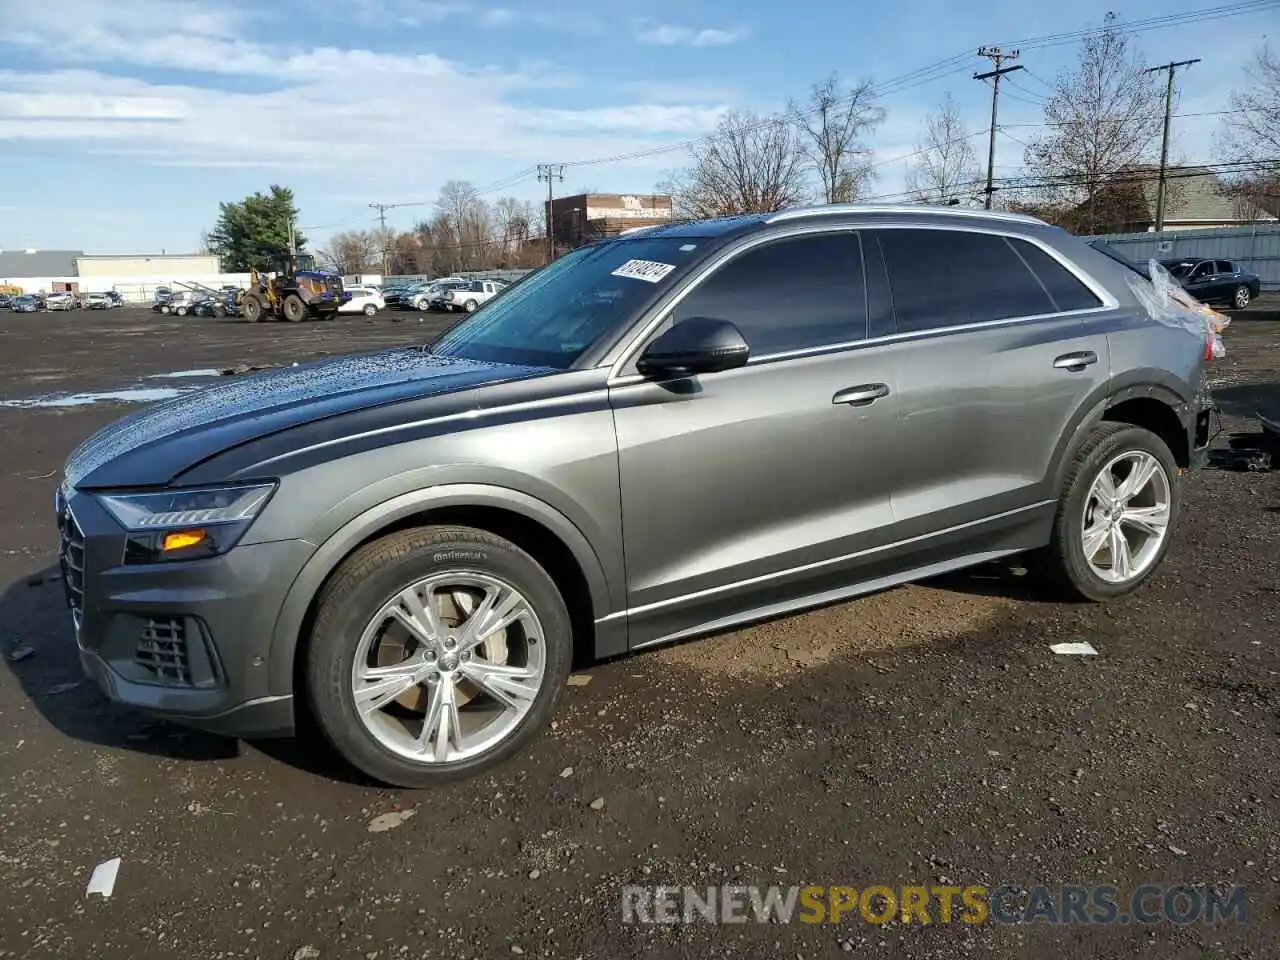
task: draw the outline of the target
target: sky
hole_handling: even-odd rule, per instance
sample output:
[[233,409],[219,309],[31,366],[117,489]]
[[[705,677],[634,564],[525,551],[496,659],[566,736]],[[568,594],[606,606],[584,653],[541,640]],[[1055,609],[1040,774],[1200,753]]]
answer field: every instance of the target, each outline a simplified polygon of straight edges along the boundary
[[[293,188],[313,249],[337,231],[377,225],[370,203],[419,203],[387,210],[388,225],[404,229],[426,214],[444,181],[470,180],[490,201],[504,195],[538,201],[546,195],[532,168],[539,163],[568,163],[556,193],[647,193],[688,159],[688,142],[708,133],[729,109],[772,114],[834,70],[844,81],[870,80],[881,86],[885,120],[869,140],[877,167],[873,195],[902,191],[907,155],[916,150],[924,118],[949,90],[975,134],[989,127],[990,89],[971,75],[989,67],[976,48],[1092,28],[1113,8],[1125,22],[1219,6],[1226,0],[1084,0],[1041,7],[1022,0],[913,0],[899,5],[869,0],[654,0],[642,5],[602,0],[123,0],[0,0],[5,45],[0,63],[0,249],[80,249],[97,253],[192,252],[217,218],[219,205],[278,183]],[[1173,153],[1186,162],[1219,159],[1215,141],[1230,90],[1243,82],[1246,62],[1268,33],[1280,33],[1280,2],[1247,14],[1142,31],[1136,39],[1150,64],[1200,57],[1202,62],[1180,73]],[[1078,53],[1074,43],[1023,46],[1020,71],[1002,90],[996,176],[1016,174],[1054,78]],[[899,78],[938,63],[944,66],[906,81]],[[649,156],[605,162],[608,158],[647,151]]]

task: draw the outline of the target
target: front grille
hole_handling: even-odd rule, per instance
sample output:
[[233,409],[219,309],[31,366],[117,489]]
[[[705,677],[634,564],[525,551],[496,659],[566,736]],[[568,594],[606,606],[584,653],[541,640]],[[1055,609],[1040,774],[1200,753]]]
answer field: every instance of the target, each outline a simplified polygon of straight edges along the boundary
[[58,512],[58,520],[60,533],[59,564],[63,578],[65,593],[75,621],[78,627],[83,610],[84,596],[85,544],[83,532],[66,502],[59,497]]
[[148,618],[138,640],[134,657],[135,663],[152,676],[155,682],[178,686],[192,686],[192,678],[185,623],[184,619],[175,617]]

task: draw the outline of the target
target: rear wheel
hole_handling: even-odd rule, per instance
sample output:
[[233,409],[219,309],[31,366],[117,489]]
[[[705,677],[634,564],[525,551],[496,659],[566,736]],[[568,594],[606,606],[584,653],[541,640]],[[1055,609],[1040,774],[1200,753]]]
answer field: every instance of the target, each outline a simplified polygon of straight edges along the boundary
[[528,743],[548,722],[568,676],[572,651],[569,615],[555,583],[530,555],[506,540],[475,528],[439,526],[402,531],[367,545],[347,559],[320,595],[305,665],[311,708],[325,736],[348,761],[377,780],[404,787],[421,787],[472,776],[499,763]]
[[180,306],[174,311],[177,316],[182,317],[187,315],[188,309],[184,306]]
[[262,317],[264,312],[264,307],[261,299],[256,294],[248,294],[243,299],[241,306],[241,311],[247,323],[257,323]]
[[166,304],[160,306],[159,311],[162,315],[167,315],[171,313],[171,308]]
[[307,308],[301,299],[295,294],[290,294],[284,298],[282,306],[282,314],[287,321],[297,323],[305,319],[307,315]]
[[1251,301],[1251,292],[1249,287],[1245,285],[1240,285],[1234,292],[1232,299],[1232,303],[1235,308],[1239,310],[1246,309]]
[[1179,511],[1181,491],[1176,481],[1177,465],[1167,445],[1159,436],[1143,428],[1121,423],[1103,423],[1087,438],[1074,457],[1065,478],[1049,546],[1028,557],[1028,564],[1061,594],[1096,601],[1104,601],[1131,594],[1151,576],[1167,552]]
[[478,303],[473,299],[468,299],[464,304],[464,310],[468,313],[474,312],[478,307]]
[[372,304],[368,304],[363,307],[363,313],[368,317],[373,317],[378,313],[376,305]]

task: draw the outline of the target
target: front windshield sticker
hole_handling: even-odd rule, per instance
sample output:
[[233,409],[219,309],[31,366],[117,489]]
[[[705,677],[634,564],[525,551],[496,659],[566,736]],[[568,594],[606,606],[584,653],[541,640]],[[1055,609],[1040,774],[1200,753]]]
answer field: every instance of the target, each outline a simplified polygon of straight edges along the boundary
[[642,280],[652,283],[658,283],[675,269],[675,265],[652,261],[636,259],[632,259],[623,264],[611,273],[615,276]]

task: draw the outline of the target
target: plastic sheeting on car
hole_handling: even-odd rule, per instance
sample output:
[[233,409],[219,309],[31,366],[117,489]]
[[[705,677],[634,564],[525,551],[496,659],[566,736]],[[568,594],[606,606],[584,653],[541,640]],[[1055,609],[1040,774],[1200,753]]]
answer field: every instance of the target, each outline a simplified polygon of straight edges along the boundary
[[1129,276],[1130,287],[1151,318],[1162,323],[1183,328],[1193,333],[1205,336],[1212,358],[1219,359],[1226,355],[1222,334],[1230,323],[1230,318],[1201,303],[1185,291],[1172,274],[1154,258],[1148,261],[1149,284],[1143,283],[1135,276]]

